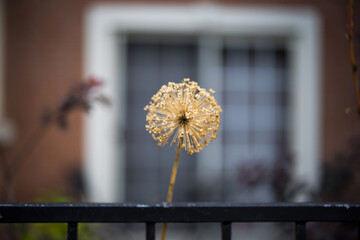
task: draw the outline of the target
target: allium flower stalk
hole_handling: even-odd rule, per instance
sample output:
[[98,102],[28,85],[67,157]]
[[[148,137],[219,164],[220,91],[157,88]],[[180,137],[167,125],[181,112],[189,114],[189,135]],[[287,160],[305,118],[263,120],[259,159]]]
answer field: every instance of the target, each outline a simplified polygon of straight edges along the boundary
[[149,111],[146,117],[147,122],[146,129],[158,143],[159,146],[167,145],[170,138],[172,143],[178,143],[182,142],[181,147],[191,154],[201,151],[209,142],[217,138],[217,132],[219,128],[221,107],[217,103],[214,97],[210,94],[215,92],[210,88],[209,92],[202,88],[195,82],[185,78],[183,82],[179,83],[168,82],[168,85],[163,85],[160,89],[151,99],[150,103],[144,109]]
[[[158,143],[159,147],[168,144],[171,138],[171,143],[177,143],[177,152],[171,175],[167,197],[167,203],[172,203],[173,192],[177,171],[180,153],[182,147],[190,154],[201,151],[209,142],[217,138],[217,133],[220,123],[220,113],[222,110],[211,93],[215,93],[211,88],[208,93],[205,89],[199,87],[197,83],[185,77],[184,82],[178,83],[169,82],[168,85],[163,85],[160,89],[151,99],[150,103],[145,108],[148,112],[146,119],[147,122],[146,129]],[[165,240],[167,228],[167,223],[164,223],[161,239]]]

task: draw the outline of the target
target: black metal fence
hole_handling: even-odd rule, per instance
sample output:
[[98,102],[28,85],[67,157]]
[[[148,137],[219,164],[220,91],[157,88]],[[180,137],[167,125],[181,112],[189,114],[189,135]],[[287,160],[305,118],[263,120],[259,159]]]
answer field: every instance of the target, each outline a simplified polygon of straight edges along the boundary
[[313,204],[315,203],[255,204],[201,203],[151,204],[111,204],[89,203],[73,203],[51,204],[33,203],[35,204],[0,204],[0,223],[68,223],[68,240],[76,240],[78,233],[78,223],[142,223],[146,224],[146,240],[155,240],[155,223],[169,222],[178,223],[217,222],[222,231],[222,240],[231,240],[231,226],[233,222],[294,222],[296,227],[294,234],[297,240],[302,240],[306,239],[306,222],[353,222],[357,223],[358,229],[358,239],[360,240],[360,204],[329,203]]

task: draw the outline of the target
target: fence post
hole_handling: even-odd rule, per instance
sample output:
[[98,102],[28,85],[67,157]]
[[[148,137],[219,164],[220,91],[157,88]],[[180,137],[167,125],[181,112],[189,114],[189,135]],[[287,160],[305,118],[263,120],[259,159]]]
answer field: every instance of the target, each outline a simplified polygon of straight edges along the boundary
[[231,222],[223,222],[221,223],[222,231],[222,240],[231,240]]
[[76,222],[69,222],[68,225],[68,238],[66,239],[71,240],[77,240],[78,230],[78,223]]
[[306,223],[304,222],[296,222],[296,240],[306,240]]
[[151,222],[147,222],[146,225],[146,240],[155,240],[155,223]]

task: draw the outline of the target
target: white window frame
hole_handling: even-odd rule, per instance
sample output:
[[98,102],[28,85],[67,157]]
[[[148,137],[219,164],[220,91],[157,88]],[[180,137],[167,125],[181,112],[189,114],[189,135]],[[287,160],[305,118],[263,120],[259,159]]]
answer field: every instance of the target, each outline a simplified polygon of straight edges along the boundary
[[[112,100],[111,108],[95,107],[85,120],[84,141],[84,152],[85,160],[84,165],[89,201],[105,202],[124,201],[125,183],[125,159],[123,146],[125,141],[119,133],[124,127],[124,119],[120,117],[125,111],[125,69],[120,66],[125,66],[124,57],[126,48],[118,47],[126,44],[126,34],[134,32],[143,33],[160,33],[189,34],[209,36],[277,36],[289,39],[290,59],[290,107],[291,111],[290,130],[291,150],[295,158],[294,177],[306,183],[313,188],[317,188],[319,175],[320,137],[321,81],[321,37],[320,20],[317,14],[309,8],[288,8],[248,7],[206,4],[173,5],[145,4],[97,4],[89,8],[85,16],[85,34],[84,67],[86,76],[92,75],[100,77],[105,81],[104,93]],[[200,167],[219,168],[219,160],[221,156],[221,143],[213,143],[207,147],[207,151],[200,155],[199,163]],[[206,85],[210,84],[212,88],[219,90],[221,84],[214,80],[209,84],[210,79],[206,79]],[[208,72],[207,76],[217,76]],[[200,83],[204,83],[204,79],[199,79]],[[200,178],[207,178],[199,173]],[[219,157],[215,159],[214,154]]]

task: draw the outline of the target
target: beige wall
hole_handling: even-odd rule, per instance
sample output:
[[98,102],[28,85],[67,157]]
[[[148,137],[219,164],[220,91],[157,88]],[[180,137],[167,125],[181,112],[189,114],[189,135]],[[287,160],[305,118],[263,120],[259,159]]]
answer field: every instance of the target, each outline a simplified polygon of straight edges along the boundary
[[[121,1],[59,0],[42,1],[36,0],[7,0],[6,5],[6,44],[5,57],[6,63],[5,73],[6,79],[6,114],[13,121],[17,131],[17,138],[13,149],[18,148],[26,139],[39,122],[39,117],[45,106],[56,106],[71,85],[83,76],[83,16],[87,8],[94,2],[119,2]],[[313,8],[320,14],[323,24],[323,57],[322,128],[322,159],[328,159],[337,151],[344,149],[349,138],[359,133],[360,129],[359,119],[355,113],[349,114],[343,114],[346,107],[355,105],[350,69],[347,43],[344,37],[346,22],[346,1],[340,0],[321,1],[281,0],[259,0],[253,1],[221,1],[222,4],[245,4],[275,6],[308,6]],[[65,132],[60,131],[54,127],[50,128],[46,136],[35,151],[30,155],[18,176],[16,182],[17,189],[16,196],[18,201],[27,201],[32,199],[42,191],[51,188],[66,192],[69,188],[66,176],[71,169],[80,168],[82,163],[82,118],[80,113],[71,116],[70,128]],[[197,2],[195,1],[177,1],[181,2]]]

